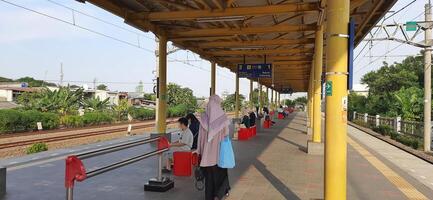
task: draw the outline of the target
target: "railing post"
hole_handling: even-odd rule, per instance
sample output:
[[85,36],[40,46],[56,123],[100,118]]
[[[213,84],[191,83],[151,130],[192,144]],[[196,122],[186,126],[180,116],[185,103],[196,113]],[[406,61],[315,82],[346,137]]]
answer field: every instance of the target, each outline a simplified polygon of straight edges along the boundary
[[364,122],[367,123],[368,123],[368,114],[366,112],[364,115]]
[[157,179],[158,181],[162,181],[162,153],[161,153],[159,154],[158,155],[158,168]]
[[357,112],[355,110],[353,113],[353,121],[356,120],[356,116]]
[[399,117],[396,117],[395,122],[395,128],[397,132],[400,132],[401,130],[401,117],[397,116]]
[[377,128],[380,124],[380,115],[376,115],[376,126]]
[[6,167],[4,167],[0,166],[0,199],[3,199],[4,195],[5,197],[6,191],[6,184],[7,180],[6,182],[7,171]]
[[73,188],[67,188],[66,193],[66,199],[69,200],[73,200]]

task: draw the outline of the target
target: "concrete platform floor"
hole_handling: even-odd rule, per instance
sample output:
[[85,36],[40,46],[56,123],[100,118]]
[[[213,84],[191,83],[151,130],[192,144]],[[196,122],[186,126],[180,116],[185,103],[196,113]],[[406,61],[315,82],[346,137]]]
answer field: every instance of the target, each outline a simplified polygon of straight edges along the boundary
[[[277,124],[270,129],[265,129],[249,141],[233,141],[237,163],[237,167],[229,171],[230,180],[233,189],[228,199],[233,200],[243,199],[247,200],[300,199],[323,199],[323,156],[313,156],[305,153],[308,138],[305,126],[305,116],[302,112],[291,115],[288,119],[276,120]],[[433,199],[433,193],[431,189],[410,174],[380,154],[376,150],[386,151],[386,148],[374,149],[362,142],[371,142],[374,138],[365,138],[363,133],[356,133],[358,137],[352,136],[353,130],[349,129],[351,136],[348,147],[348,181],[347,189],[348,199],[363,200],[392,199]],[[203,199],[203,193],[196,190],[191,177],[175,177],[175,188],[166,193],[143,192],[143,185],[147,179],[156,175],[156,158],[151,158],[92,178],[80,183],[76,183],[75,194],[75,200],[116,200],[120,199],[131,200],[169,200],[173,199],[186,200]],[[22,168],[17,168],[8,172],[8,184],[6,200],[22,200],[33,199],[56,200],[65,198],[64,179],[64,160],[56,160]],[[84,161],[89,169],[145,152],[153,148],[149,146],[141,146],[135,148],[94,158]],[[391,149],[395,155],[396,150]]]

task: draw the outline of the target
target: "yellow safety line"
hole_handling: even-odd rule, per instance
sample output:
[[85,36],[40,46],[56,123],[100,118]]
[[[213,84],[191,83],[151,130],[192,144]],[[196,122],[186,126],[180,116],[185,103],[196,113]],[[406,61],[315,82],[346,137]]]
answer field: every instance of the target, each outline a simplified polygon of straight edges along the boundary
[[373,155],[360,145],[349,137],[348,138],[347,142],[357,151],[371,164],[378,170],[392,183],[409,199],[412,200],[427,200],[429,199],[420,192],[413,186],[403,178]]

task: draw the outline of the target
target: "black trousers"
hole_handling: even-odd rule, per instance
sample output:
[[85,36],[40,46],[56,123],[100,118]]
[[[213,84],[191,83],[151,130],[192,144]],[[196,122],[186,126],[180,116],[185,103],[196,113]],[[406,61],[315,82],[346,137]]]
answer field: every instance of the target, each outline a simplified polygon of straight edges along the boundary
[[230,188],[228,176],[228,170],[224,168],[219,168],[216,164],[215,166],[207,167],[202,167],[203,173],[204,171],[205,181],[205,200],[214,200],[216,196],[219,199],[221,199],[229,192]]

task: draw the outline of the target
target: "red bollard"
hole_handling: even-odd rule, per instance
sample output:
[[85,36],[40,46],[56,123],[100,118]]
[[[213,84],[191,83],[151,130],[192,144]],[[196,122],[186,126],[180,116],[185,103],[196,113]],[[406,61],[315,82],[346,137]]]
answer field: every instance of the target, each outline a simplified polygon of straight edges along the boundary
[[266,128],[270,128],[271,121],[269,120],[265,120],[263,123],[263,127]]
[[176,176],[191,176],[192,174],[193,157],[192,152],[186,151],[184,152],[174,152],[173,155],[173,159],[174,163],[173,168],[173,175]]
[[281,113],[278,114],[278,119],[284,119],[284,115]]

